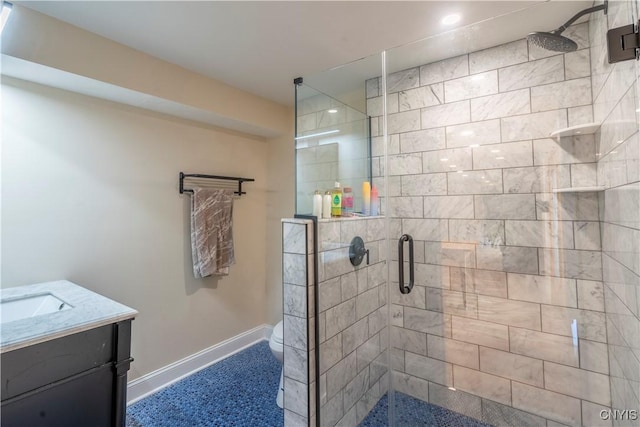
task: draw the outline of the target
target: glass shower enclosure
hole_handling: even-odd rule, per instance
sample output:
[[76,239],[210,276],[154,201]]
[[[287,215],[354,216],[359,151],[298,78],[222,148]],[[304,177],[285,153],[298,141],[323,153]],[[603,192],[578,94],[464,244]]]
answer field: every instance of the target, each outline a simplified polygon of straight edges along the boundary
[[297,214],[312,213],[313,203],[313,195],[317,191],[322,195],[334,188],[335,183],[339,183],[341,188],[348,188],[352,190],[355,203],[353,207],[355,211],[361,211],[362,195],[362,181],[369,181],[371,176],[370,160],[370,119],[366,114],[343,102],[319,91],[300,81],[296,86],[296,135],[295,139],[296,153],[296,210]]
[[[563,34],[577,42],[577,50],[566,53],[547,51],[528,42],[525,36],[481,46],[476,35],[500,27],[504,19],[524,23],[529,13],[549,13],[549,2],[394,49],[308,78],[298,87],[297,116],[298,214],[309,214],[312,191],[332,186],[334,180],[352,181],[354,189],[367,179],[380,190],[382,216],[321,219],[317,222],[313,328],[315,360],[310,361],[315,387],[308,399],[312,425],[389,425],[632,426],[638,424],[640,406],[640,144],[638,131],[638,62],[607,63],[607,30],[638,21],[637,4],[633,1],[609,2],[607,15],[600,12],[568,28]],[[335,106],[351,110],[347,134],[361,147],[358,156],[336,156],[332,138],[304,145],[305,136],[334,129],[326,122]],[[350,263],[349,250],[354,237],[361,237],[369,256],[358,265]],[[308,167],[327,157],[331,167]],[[359,171],[341,177],[342,170]]]

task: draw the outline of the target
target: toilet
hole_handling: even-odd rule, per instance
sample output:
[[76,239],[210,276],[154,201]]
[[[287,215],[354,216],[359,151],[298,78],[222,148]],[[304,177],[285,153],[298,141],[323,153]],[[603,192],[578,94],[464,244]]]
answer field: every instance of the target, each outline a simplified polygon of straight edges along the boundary
[[[282,363],[284,358],[283,353],[283,321],[280,321],[274,328],[269,343],[270,348],[274,356]],[[283,369],[282,367],[278,391],[276,401],[278,407],[283,408],[283,395],[284,391],[283,380]]]

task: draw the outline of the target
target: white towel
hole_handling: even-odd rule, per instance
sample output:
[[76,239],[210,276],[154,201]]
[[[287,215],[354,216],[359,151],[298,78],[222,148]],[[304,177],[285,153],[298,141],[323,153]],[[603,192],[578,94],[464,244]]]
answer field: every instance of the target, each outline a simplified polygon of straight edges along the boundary
[[191,211],[191,236],[194,277],[199,278],[215,275],[228,275],[229,267],[235,263],[232,230],[233,191],[228,189],[212,189],[194,188]]

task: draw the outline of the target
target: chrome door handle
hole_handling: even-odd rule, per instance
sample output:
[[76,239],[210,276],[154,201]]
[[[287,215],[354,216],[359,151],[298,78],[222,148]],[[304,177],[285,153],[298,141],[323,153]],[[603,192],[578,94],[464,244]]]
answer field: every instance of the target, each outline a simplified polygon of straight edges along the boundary
[[[406,294],[410,293],[414,285],[414,263],[413,240],[412,236],[407,234],[403,234],[400,238],[398,244],[398,258],[399,280],[399,289],[402,294]],[[409,281],[408,285],[404,285],[404,242],[409,241]]]

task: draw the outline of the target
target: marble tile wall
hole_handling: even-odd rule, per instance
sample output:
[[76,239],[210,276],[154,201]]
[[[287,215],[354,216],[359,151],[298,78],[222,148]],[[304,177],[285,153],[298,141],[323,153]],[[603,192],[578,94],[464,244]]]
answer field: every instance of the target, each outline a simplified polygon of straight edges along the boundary
[[[319,323],[320,379],[320,425],[325,426],[357,426],[386,392],[388,381],[387,359],[388,337],[387,321],[388,317],[387,298],[387,268],[385,246],[385,219],[378,217],[323,220],[319,221],[319,251],[318,255],[319,281],[319,311],[316,319]],[[361,236],[369,253],[369,265],[365,260],[356,268],[349,262],[349,244],[355,236]]]
[[[610,383],[609,320],[605,314],[606,292],[612,292],[602,266],[608,245],[620,245],[621,239],[608,240],[600,222],[601,201],[597,193],[553,193],[551,189],[599,183],[598,134],[553,140],[548,135],[555,130],[597,120],[608,109],[619,118],[626,113],[615,105],[594,109],[591,92],[614,84],[591,76],[591,61],[596,53],[590,43],[589,22],[568,28],[567,32],[578,44],[577,52],[562,54],[541,50],[522,40],[392,74],[388,78],[389,108],[398,112],[389,115],[388,161],[374,157],[374,184],[382,184],[387,173],[387,197],[383,204],[391,223],[391,235],[413,234],[416,251],[416,285],[412,293],[402,296],[397,290],[398,261],[390,264],[391,354],[394,369],[393,382],[395,389],[496,425],[612,425],[606,422],[591,424],[601,409],[611,408],[614,385]],[[380,83],[375,79],[367,83],[368,106],[377,106],[373,128],[382,131]],[[625,266],[630,274],[637,265],[630,255],[638,245],[628,244],[611,250],[615,257],[611,261]],[[610,224],[611,233],[626,231],[628,216]],[[621,339],[630,339],[637,329],[617,333]],[[621,301],[615,306],[618,312],[630,309]],[[611,89],[611,93],[626,95],[628,90]],[[390,259],[398,260],[395,248],[390,250]],[[617,291],[635,292],[636,288],[625,287]],[[608,134],[619,135],[623,130],[611,130]],[[625,390],[634,389],[627,381]]]
[[[603,124],[596,134],[597,160],[597,183],[607,188],[600,195],[602,253],[604,305],[608,351],[608,364],[594,362],[593,370],[610,375],[611,405],[613,409],[635,409],[640,413],[640,186],[640,165],[638,161],[640,150],[638,134],[638,70],[636,61],[628,61],[608,65],[605,33],[608,29],[636,22],[638,18],[638,4],[634,1],[610,1],[608,16],[595,15],[590,19],[591,65],[595,120]],[[627,426],[636,425],[640,421],[627,418],[613,421],[614,425]]]
[[315,246],[314,241],[314,221],[299,219],[282,219],[283,250],[283,295],[284,351],[284,426],[296,427],[304,425],[315,425],[315,394],[316,386],[315,377],[314,314],[314,292],[315,288],[314,271]]

